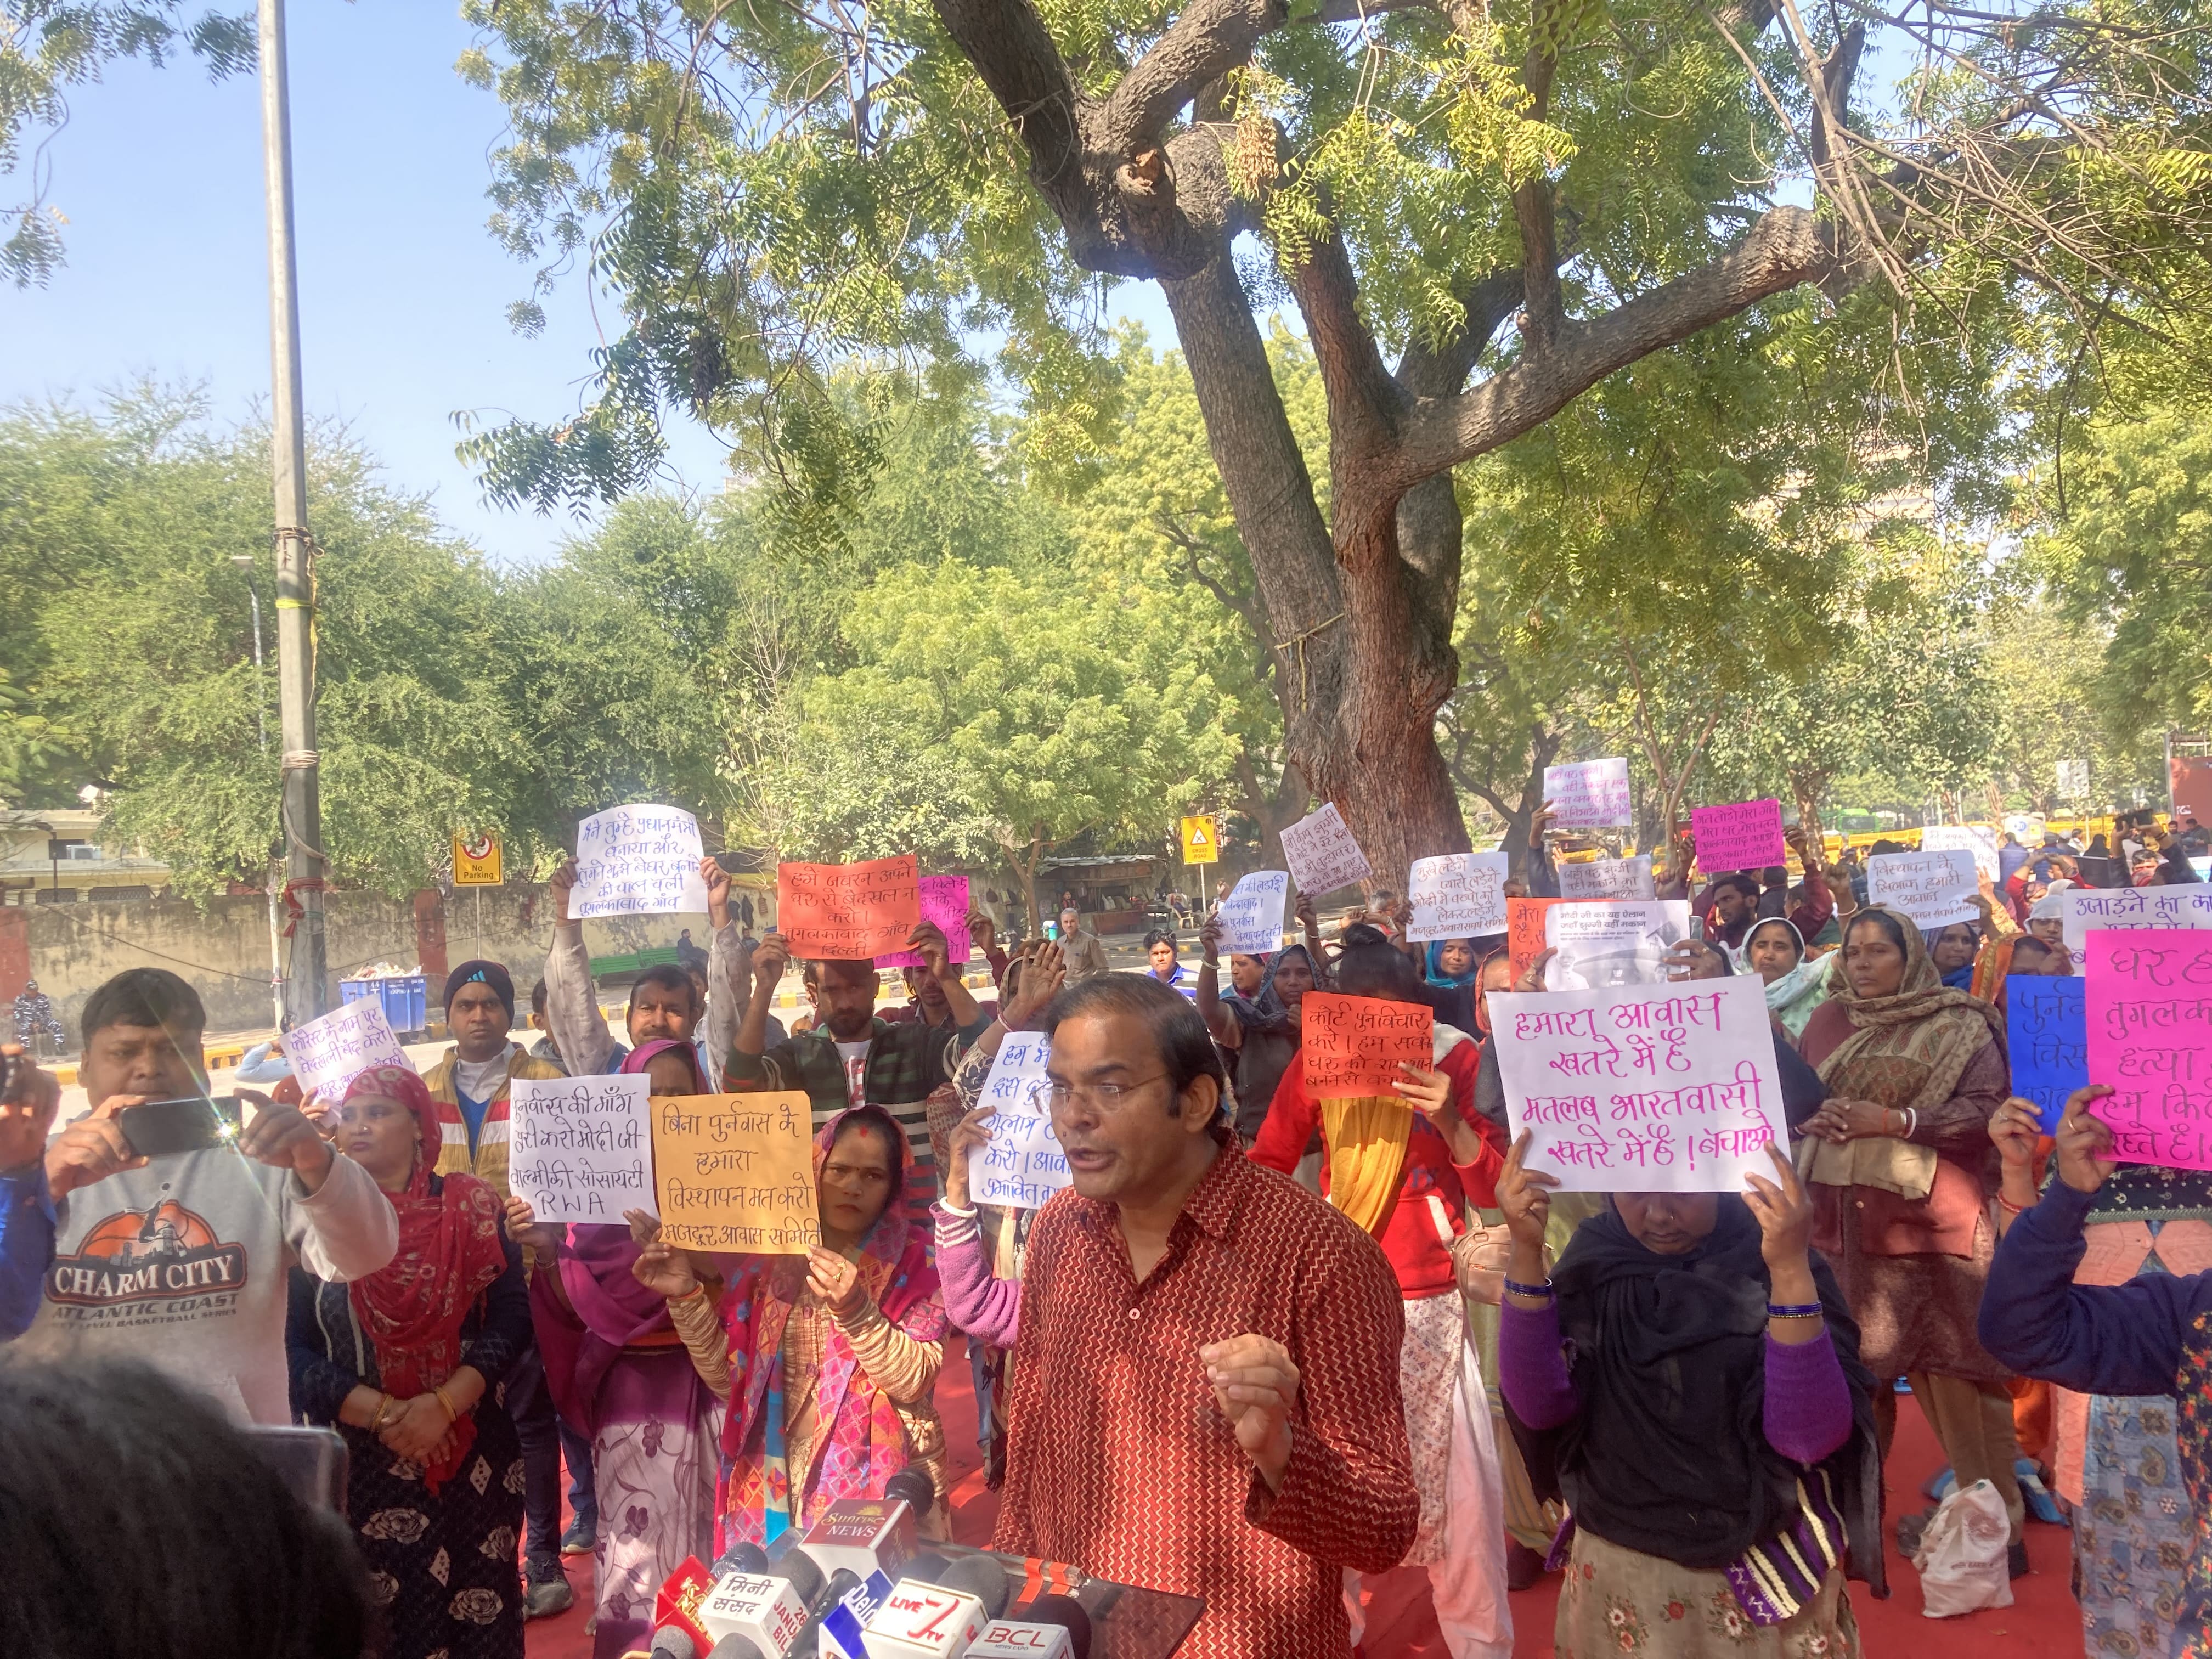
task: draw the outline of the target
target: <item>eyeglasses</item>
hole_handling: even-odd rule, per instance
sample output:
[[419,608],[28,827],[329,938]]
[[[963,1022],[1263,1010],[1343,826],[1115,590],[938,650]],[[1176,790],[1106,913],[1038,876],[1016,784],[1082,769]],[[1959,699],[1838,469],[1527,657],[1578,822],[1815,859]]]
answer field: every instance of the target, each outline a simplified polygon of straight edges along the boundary
[[1083,1105],[1104,1115],[1118,1112],[1127,1099],[1153,1082],[1164,1080],[1169,1075],[1164,1072],[1133,1083],[1125,1084],[1109,1082],[1083,1085],[1048,1085],[1044,1093],[1052,1109],[1063,1112],[1072,1105]]

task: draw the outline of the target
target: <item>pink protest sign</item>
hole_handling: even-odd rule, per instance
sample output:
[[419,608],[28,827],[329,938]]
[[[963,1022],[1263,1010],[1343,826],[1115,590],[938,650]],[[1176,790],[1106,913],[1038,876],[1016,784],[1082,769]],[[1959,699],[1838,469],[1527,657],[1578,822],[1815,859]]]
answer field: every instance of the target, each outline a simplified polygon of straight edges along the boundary
[[1729,805],[1692,808],[1691,815],[1698,866],[1707,874],[1765,868],[1786,864],[1787,854],[1778,801],[1771,799]]
[[[945,933],[950,949],[949,960],[958,964],[969,962],[974,952],[966,922],[969,908],[969,884],[967,876],[923,876],[919,882],[921,921],[935,924]],[[879,968],[927,965],[919,952],[902,951],[875,957],[875,965]]]
[[2116,1092],[2095,1103],[2091,1110],[2113,1130],[2115,1156],[2124,1161],[2212,1170],[2212,933],[2178,930],[2099,931],[2086,935],[2087,1079],[2110,1086]]

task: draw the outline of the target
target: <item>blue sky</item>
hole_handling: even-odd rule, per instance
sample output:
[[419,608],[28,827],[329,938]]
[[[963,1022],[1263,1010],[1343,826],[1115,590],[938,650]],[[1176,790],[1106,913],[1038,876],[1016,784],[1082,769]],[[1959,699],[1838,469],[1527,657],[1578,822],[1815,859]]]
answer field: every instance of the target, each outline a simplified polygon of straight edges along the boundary
[[[556,418],[576,408],[600,332],[584,280],[572,276],[547,302],[548,329],[535,340],[514,335],[504,308],[527,293],[529,269],[510,259],[485,231],[489,155],[504,126],[496,98],[464,85],[452,67],[471,36],[447,0],[290,0],[289,42],[307,401],[316,417],[341,419],[384,463],[395,485],[429,493],[441,519],[504,562],[550,557],[570,523],[483,505],[471,476],[453,455],[455,410]],[[42,290],[0,286],[0,404],[71,393],[82,399],[143,376],[206,383],[222,417],[246,418],[269,393],[269,344],[258,94],[250,76],[213,83],[188,59],[159,71],[130,62],[70,95],[70,123],[52,141],[50,200],[66,216],[67,263]],[[702,428],[675,431],[672,462],[683,486],[719,490],[721,448]],[[1125,286],[1119,297],[1163,344],[1173,336],[1156,288]],[[616,331],[619,318],[602,300],[599,315]],[[7,179],[0,200],[14,199],[20,179]]]

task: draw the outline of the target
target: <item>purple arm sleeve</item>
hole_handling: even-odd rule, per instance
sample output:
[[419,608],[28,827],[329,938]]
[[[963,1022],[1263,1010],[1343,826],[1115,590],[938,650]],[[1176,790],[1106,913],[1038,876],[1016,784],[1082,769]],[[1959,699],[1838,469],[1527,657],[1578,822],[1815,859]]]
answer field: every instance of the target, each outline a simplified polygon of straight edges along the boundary
[[999,1280],[991,1272],[975,1218],[953,1215],[941,1206],[933,1206],[936,1236],[936,1259],[946,1312],[954,1326],[992,1346],[1010,1349],[1016,1346],[1022,1288],[1018,1281]]
[[1521,1422],[1531,1430],[1553,1429],[1571,1419],[1580,1407],[1569,1377],[1555,1304],[1537,1310],[1507,1302],[1500,1308],[1499,1365],[1501,1391]]
[[1851,1430],[1852,1414],[1849,1389],[1830,1334],[1826,1329],[1813,1341],[1791,1346],[1766,1338],[1763,1423],[1765,1437],[1775,1450],[1801,1464],[1811,1465],[1831,1455],[1846,1441]]

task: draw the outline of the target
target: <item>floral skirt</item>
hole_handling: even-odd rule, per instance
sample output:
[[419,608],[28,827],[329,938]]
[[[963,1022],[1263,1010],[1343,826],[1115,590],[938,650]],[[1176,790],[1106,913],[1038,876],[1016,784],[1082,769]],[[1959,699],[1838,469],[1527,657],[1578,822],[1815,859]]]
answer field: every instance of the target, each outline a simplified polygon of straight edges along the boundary
[[2089,1398],[2082,1462],[2083,1501],[2072,1514],[2075,1585],[2084,1623],[2086,1650],[2091,1659],[2163,1659],[2171,1650],[2194,1541],[2194,1510],[2184,1484],[2176,1437],[2174,1401],[2168,1397],[2100,1397]]
[[599,1525],[595,1552],[596,1656],[605,1659],[650,1645],[654,1596],[664,1579],[690,1556],[711,1560],[715,1486],[723,1408],[697,1377],[687,1351],[679,1347],[642,1357],[625,1351],[607,1373],[600,1395],[601,1420],[592,1443]]
[[1815,1601],[1778,1626],[1757,1626],[1746,1614],[1721,1570],[1696,1570],[1622,1547],[1578,1528],[1574,1536],[1556,1614],[1555,1659],[1609,1659],[1620,1655],[1640,1659],[1859,1659],[1859,1636],[1839,1569],[1831,1572]]

